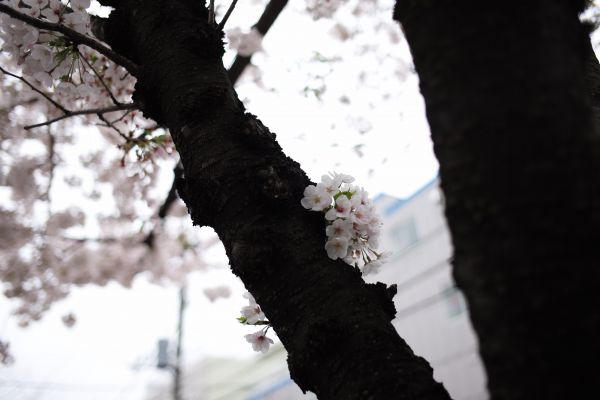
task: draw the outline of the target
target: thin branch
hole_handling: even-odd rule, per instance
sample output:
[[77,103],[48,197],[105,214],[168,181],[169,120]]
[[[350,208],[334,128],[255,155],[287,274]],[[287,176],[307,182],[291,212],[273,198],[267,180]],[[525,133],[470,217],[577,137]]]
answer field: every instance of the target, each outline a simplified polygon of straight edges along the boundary
[[210,0],[209,6],[208,9],[208,23],[210,24],[214,24],[215,22],[215,9],[214,0]]
[[[252,26],[264,37],[287,4],[289,0],[270,0],[261,16],[257,22],[257,23]],[[251,60],[251,56],[242,56],[238,54],[228,70],[228,75],[232,83],[235,83],[249,64]]]
[[[117,101],[112,95],[109,89],[107,89],[112,99],[117,102],[114,106],[103,108],[88,109],[82,110],[72,111],[66,108],[54,100],[47,94],[37,88],[23,77],[9,72],[0,67],[0,71],[5,74],[20,80],[37,93],[41,95],[53,105],[62,111],[63,115],[44,122],[23,127],[27,130],[43,126],[46,126],[64,119],[80,115],[96,114],[110,127],[117,130],[117,131],[121,136],[125,136],[102,116],[106,113],[122,110],[127,110],[126,115],[133,110],[137,109],[140,107],[136,102],[124,104]],[[104,83],[98,75],[98,77],[104,85]],[[96,73],[96,70],[91,69]],[[117,120],[118,122],[122,117]]]
[[68,118],[80,115],[86,115],[93,114],[102,115],[106,113],[122,110],[134,109],[138,108],[138,103],[129,103],[127,104],[122,104],[109,107],[102,108],[88,109],[73,111],[66,111],[63,115],[44,122],[32,125],[26,126],[25,125],[24,129],[28,130],[39,127],[49,125],[58,121]]
[[218,26],[218,27],[222,31],[226,23],[234,9],[236,5],[238,0],[233,0],[226,13],[221,21]]
[[111,128],[116,131],[119,136],[123,138],[126,142],[130,141],[130,138],[129,138],[110,122],[106,119],[102,113],[98,113],[97,116],[101,121],[105,123],[105,125],[98,124],[100,125],[98,126],[104,126],[110,128]]
[[13,74],[0,67],[0,71],[5,74],[20,80],[37,93],[42,96],[65,114],[70,113],[70,111],[58,103],[45,93],[38,89],[24,78],[15,74]]
[[102,43],[90,37],[80,33],[61,24],[44,21],[37,18],[31,17],[20,12],[5,4],[0,3],[0,12],[22,21],[36,28],[49,31],[53,31],[61,33],[72,42],[76,44],[83,44],[97,51],[118,64],[124,67],[136,77],[138,73],[138,66],[125,57],[120,55]]
[[111,99],[115,105],[121,105],[122,103],[117,100],[108,86],[100,75],[87,59],[77,50],[77,54],[81,57],[79,57],[93,72],[99,80],[108,93]]
[[75,238],[77,237],[61,236],[57,236],[57,238],[78,243],[92,242],[99,243],[113,243],[120,242],[118,241],[121,239],[109,237],[111,238],[101,238],[85,237]]
[[128,110],[124,113],[120,117],[109,122],[111,125],[121,121],[122,120],[128,115],[134,111],[133,109],[129,110]]

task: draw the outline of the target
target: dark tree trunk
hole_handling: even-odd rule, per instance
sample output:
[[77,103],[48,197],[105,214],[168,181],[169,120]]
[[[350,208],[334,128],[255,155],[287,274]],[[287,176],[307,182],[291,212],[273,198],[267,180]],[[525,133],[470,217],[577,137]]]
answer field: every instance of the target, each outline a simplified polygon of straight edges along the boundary
[[[425,101],[446,200],[446,213],[454,242],[454,277],[467,298],[474,327],[479,335],[481,353],[488,373],[488,384],[492,399],[578,399],[598,397],[596,368],[600,345],[597,332],[600,327],[600,145],[593,118],[589,90],[597,96],[597,62],[590,57],[588,39],[577,18],[584,1],[555,0],[492,2],[433,0],[397,0],[394,18],[400,21],[410,45]],[[596,85],[586,88],[586,59],[588,75]]]
[[238,275],[262,307],[289,354],[288,360],[291,376],[302,389],[315,392],[321,400],[382,399],[449,399],[445,389],[433,380],[431,368],[425,360],[416,356],[396,332],[390,322],[396,312],[391,299],[396,290],[381,284],[364,284],[358,271],[341,262],[328,259],[324,250],[325,238],[323,216],[303,209],[300,204],[303,190],[310,182],[298,164],[284,155],[271,132],[255,117],[245,112],[232,87],[221,61],[223,50],[222,33],[207,23],[207,12],[201,0],[121,0],[106,25],[107,40],[113,48],[140,65],[135,97],[142,103],[146,115],[169,127],[184,165],[184,178],[178,189],[188,208],[195,224],[212,226],[223,241],[233,272]]
[[585,72],[587,90],[590,97],[592,106],[596,133],[600,135],[600,65],[594,51],[591,41],[588,41],[587,52],[587,57],[585,63]]

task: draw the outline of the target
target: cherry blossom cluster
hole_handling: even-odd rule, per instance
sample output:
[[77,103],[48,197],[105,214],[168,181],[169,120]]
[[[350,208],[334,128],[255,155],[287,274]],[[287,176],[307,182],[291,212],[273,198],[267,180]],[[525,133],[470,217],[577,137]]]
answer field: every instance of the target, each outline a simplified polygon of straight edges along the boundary
[[204,295],[208,298],[211,303],[216,301],[217,299],[222,298],[228,298],[231,294],[231,290],[228,286],[222,285],[218,286],[209,288],[205,288],[203,291]]
[[389,253],[382,253],[377,251],[382,223],[366,191],[361,187],[352,185],[354,178],[345,174],[332,173],[323,176],[317,185],[310,185],[306,187],[301,203],[304,208],[314,211],[324,212],[327,223],[326,230],[327,240],[325,247],[328,256],[333,260],[340,259],[351,265],[361,269],[363,276],[376,271],[388,259]]
[[[2,52],[15,60],[24,78],[29,80],[32,84],[69,110],[86,109],[98,109],[130,103],[134,88],[135,79],[127,70],[96,51],[83,45],[76,45],[61,33],[38,29],[6,14],[0,14],[0,41]],[[93,39],[91,29],[91,17],[86,10],[90,7],[91,0],[70,0],[65,3],[58,0],[9,0],[3,2],[25,15],[47,22],[61,24]],[[128,132],[130,138],[127,142],[135,145],[148,142],[145,136],[138,140],[148,129],[155,129],[155,123],[142,117],[140,113],[131,110],[119,110],[104,114],[103,125],[114,130]],[[164,146],[154,146],[160,152]],[[96,118],[92,113],[88,118]]]
[[7,342],[0,340],[0,365],[9,365],[13,363],[14,359],[10,352],[10,344]]
[[262,44],[263,36],[255,27],[246,33],[239,28],[235,28],[227,31],[227,36],[229,44],[229,48],[236,50],[239,55],[242,56],[248,57],[258,51],[262,50]]
[[75,315],[73,313],[69,313],[62,316],[61,319],[63,323],[66,327],[70,328],[74,326],[77,320]]
[[322,18],[331,18],[333,15],[345,0],[306,0],[306,9],[315,21]]
[[269,350],[270,345],[273,344],[273,340],[266,336],[269,328],[271,327],[269,322],[265,320],[265,315],[260,307],[256,302],[253,296],[248,291],[243,295],[249,302],[249,304],[241,309],[242,316],[238,318],[238,321],[243,324],[250,325],[265,325],[262,329],[252,334],[244,335],[247,342],[251,344],[254,351],[265,353]]
[[[79,72],[77,49],[61,35],[55,32],[43,31],[4,14],[0,17],[2,24],[2,34],[0,38],[3,42],[2,50],[18,59],[25,75],[30,76],[46,87],[51,87],[57,82],[70,82]],[[90,5],[90,0],[69,0],[68,7],[57,0],[10,0],[5,3],[26,15],[49,22],[62,24],[82,34],[89,34],[90,24],[90,15],[85,11]],[[67,90],[68,85],[57,85],[59,91]],[[80,76],[82,83],[91,78]]]

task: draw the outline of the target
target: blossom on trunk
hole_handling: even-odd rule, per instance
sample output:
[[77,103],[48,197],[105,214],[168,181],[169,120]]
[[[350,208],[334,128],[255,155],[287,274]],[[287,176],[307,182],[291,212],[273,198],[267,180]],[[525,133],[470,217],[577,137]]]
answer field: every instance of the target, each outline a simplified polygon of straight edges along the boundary
[[377,251],[382,224],[366,191],[361,187],[352,185],[354,178],[345,174],[332,173],[323,176],[317,185],[309,185],[305,189],[301,203],[304,208],[314,211],[322,211],[327,222],[326,233],[328,239],[325,245],[325,249],[329,258],[335,260],[339,258],[362,271],[363,275],[376,272],[388,257]]
[[269,350],[270,345],[274,343],[272,339],[268,338],[265,331],[261,330],[251,334],[245,335],[246,340],[251,344],[254,351],[265,353]]

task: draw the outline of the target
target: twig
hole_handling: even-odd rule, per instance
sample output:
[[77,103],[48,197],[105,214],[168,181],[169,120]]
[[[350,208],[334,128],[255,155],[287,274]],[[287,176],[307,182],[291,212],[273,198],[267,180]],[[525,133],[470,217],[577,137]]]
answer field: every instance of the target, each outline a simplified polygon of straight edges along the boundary
[[214,0],[210,0],[208,11],[208,23],[210,24],[214,24],[215,22],[215,9]]
[[137,103],[129,103],[127,104],[122,104],[109,107],[102,108],[88,109],[73,111],[65,111],[64,115],[60,116],[44,122],[32,125],[26,126],[25,125],[24,129],[28,130],[39,127],[49,125],[58,121],[75,116],[81,115],[98,114],[102,115],[106,113],[117,111],[121,110],[134,109],[138,107]]
[[103,238],[83,237],[79,238],[66,236],[57,236],[57,238],[78,243],[92,242],[99,243],[114,243],[119,242],[120,239],[116,238],[108,237],[110,238]]
[[37,93],[41,95],[42,96],[65,114],[70,113],[70,111],[68,110],[60,104],[55,101],[49,96],[45,93],[38,89],[24,78],[21,76],[16,75],[9,72],[0,67],[0,71],[4,73],[5,74],[20,80]]
[[[252,26],[264,37],[287,4],[289,0],[270,0],[261,16],[257,22],[257,23]],[[228,75],[232,83],[236,82],[246,67],[250,64],[251,56],[241,56],[238,54],[228,70]]]
[[218,26],[219,29],[222,31],[226,23],[234,9],[236,5],[238,0],[233,0],[228,9],[226,13],[221,21]]
[[65,26],[57,23],[53,23],[41,20],[24,14],[5,4],[0,3],[0,12],[4,13],[14,18],[24,22],[39,29],[58,32],[63,34],[67,38],[76,44],[83,44],[97,51],[118,64],[126,68],[132,75],[137,76],[138,72],[138,67],[133,62],[117,53],[102,43]]
[[[97,116],[103,123],[104,121],[106,127],[111,128],[116,131],[119,136],[123,138],[126,142],[130,142],[130,138],[129,138],[110,122],[106,119],[102,113],[98,113]],[[102,126],[101,124],[98,125]]]
[[128,110],[124,113],[118,118],[113,120],[109,122],[111,125],[121,121],[122,120],[128,115],[132,112],[134,111],[132,110]]

